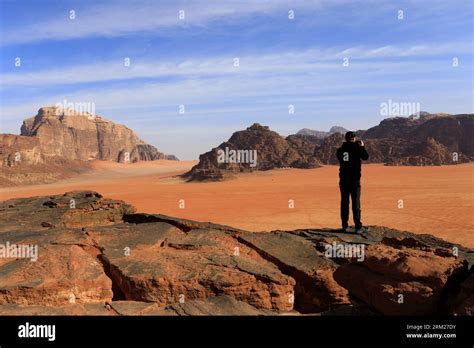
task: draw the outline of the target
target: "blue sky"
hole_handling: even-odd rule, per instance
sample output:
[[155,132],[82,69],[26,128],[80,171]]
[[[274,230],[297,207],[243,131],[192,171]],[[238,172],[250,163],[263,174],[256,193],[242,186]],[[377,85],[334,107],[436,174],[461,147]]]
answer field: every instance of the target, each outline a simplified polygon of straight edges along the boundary
[[[377,124],[385,117],[380,114],[380,104],[388,101],[420,103],[421,110],[432,112],[473,113],[473,2],[469,0],[439,1],[347,0],[199,1],[16,1],[0,0],[0,100],[1,132],[18,134],[22,119],[35,115],[40,107],[68,101],[95,103],[95,110],[99,115],[131,127],[143,139],[167,153],[172,153],[183,159],[197,159],[198,155],[226,140],[235,131],[257,122],[267,125],[284,136],[305,127],[327,131],[333,124],[352,129],[364,129]],[[16,57],[21,58],[21,67],[14,66]],[[288,112],[288,105],[294,105],[294,115]],[[180,104],[185,106],[184,114],[178,113]],[[130,60],[130,67],[123,66],[127,56]],[[75,19],[70,19],[70,10],[75,11]],[[459,63],[455,68],[452,63],[455,56]],[[289,11],[294,11],[294,19],[289,19]],[[234,58],[239,58],[239,66],[234,66]],[[180,10],[184,11],[184,19],[179,18]],[[343,66],[344,57],[350,64]]]

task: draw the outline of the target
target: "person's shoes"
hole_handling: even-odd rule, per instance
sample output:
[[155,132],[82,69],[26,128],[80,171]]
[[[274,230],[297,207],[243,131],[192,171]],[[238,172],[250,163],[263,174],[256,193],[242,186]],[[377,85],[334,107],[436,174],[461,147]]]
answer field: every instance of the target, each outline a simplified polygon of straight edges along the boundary
[[367,233],[368,231],[368,229],[362,226],[358,228],[355,231],[355,233],[360,234]]
[[356,232],[356,229],[352,227],[346,227],[345,230],[345,232],[349,233],[353,233]]

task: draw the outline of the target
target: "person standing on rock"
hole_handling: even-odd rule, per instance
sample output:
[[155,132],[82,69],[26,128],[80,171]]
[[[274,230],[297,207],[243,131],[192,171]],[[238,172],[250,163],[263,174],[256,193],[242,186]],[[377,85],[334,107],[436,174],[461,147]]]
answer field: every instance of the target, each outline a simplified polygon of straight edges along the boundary
[[345,141],[340,148],[337,149],[337,157],[340,164],[339,177],[340,179],[339,184],[341,196],[340,213],[342,224],[342,231],[349,232],[353,231],[348,227],[349,213],[349,197],[352,201],[352,210],[356,233],[362,233],[367,231],[363,226],[361,220],[360,198],[361,190],[361,186],[360,182],[361,176],[361,160],[367,160],[369,156],[365,148],[363,141],[357,140],[354,132],[349,131],[345,135]]

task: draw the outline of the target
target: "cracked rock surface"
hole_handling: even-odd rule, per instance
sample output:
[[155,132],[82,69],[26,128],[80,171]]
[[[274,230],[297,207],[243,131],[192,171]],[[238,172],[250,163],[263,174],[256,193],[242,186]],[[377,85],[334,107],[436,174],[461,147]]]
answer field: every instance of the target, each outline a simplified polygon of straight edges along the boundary
[[[252,233],[227,226],[181,219],[157,214],[141,214],[125,202],[103,198],[98,192],[82,191],[62,195],[14,199],[0,203],[0,315],[277,315],[281,314],[356,315],[454,314],[467,316],[473,313],[473,271],[474,251],[428,235],[421,235],[375,226],[364,236],[325,229],[314,229]],[[364,246],[364,257],[358,259],[349,255],[330,257],[325,253],[328,245]],[[37,246],[37,259],[16,255],[1,255],[6,249],[21,246]]]

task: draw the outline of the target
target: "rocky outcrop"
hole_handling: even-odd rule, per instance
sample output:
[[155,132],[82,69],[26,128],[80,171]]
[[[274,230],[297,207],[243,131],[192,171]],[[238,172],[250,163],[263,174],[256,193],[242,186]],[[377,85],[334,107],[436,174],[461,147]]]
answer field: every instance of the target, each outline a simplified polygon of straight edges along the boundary
[[[326,229],[311,229],[252,233],[227,226],[182,219],[156,214],[140,214],[124,202],[103,198],[99,193],[87,191],[60,195],[9,200],[0,204],[0,314],[103,315],[253,315],[298,314],[341,315],[472,314],[472,279],[474,251],[428,235],[418,235],[386,228],[372,226],[367,236]],[[37,247],[37,253],[11,254],[17,246]]]
[[[366,163],[382,163],[393,166],[396,165],[415,166],[434,165],[444,165],[465,163],[470,161],[470,158],[461,153],[457,154],[451,152],[448,148],[432,138],[428,138],[424,140],[410,140],[399,138],[385,138],[377,139],[364,139],[365,146],[369,154],[369,159]],[[344,140],[343,134],[334,134],[324,139],[321,144],[315,146],[313,157],[318,159],[323,164],[330,164],[335,165],[339,163],[336,157],[336,150]]]
[[[328,133],[303,129],[296,134],[284,138],[263,125],[255,124],[245,130],[234,133],[230,139],[212,150],[200,156],[199,161],[184,177],[190,180],[201,180],[219,181],[241,172],[287,167],[300,168],[315,168],[323,164],[337,164],[336,151],[344,141],[344,127],[332,127]],[[470,135],[474,132],[474,114],[453,115],[421,113],[420,117],[397,117],[384,120],[377,126],[365,131],[357,131],[358,135],[363,138],[369,153],[369,163],[383,163],[387,165],[407,165],[414,166],[459,164],[474,160],[474,145]],[[227,148],[234,151],[245,150],[256,151],[259,163],[253,167],[244,163],[222,163],[218,161],[218,151]]]
[[[445,165],[465,163],[474,160],[473,143],[469,135],[474,131],[474,115],[464,114],[460,115],[432,114],[422,112],[419,117],[396,117],[383,120],[380,124],[365,131],[356,132],[364,141],[369,154],[369,163],[383,163],[389,165],[406,165],[413,166],[436,165]],[[322,164],[339,164],[334,152],[344,140],[342,134],[334,134],[327,137],[315,147],[314,155]]]
[[292,163],[292,167],[299,168],[305,168],[305,169],[318,167],[322,163],[314,155],[315,148],[323,141],[315,136],[304,136],[296,134],[297,135],[291,135],[286,138],[286,140],[291,148],[292,148],[299,154],[299,158],[296,162]]
[[26,184],[49,183],[61,179],[67,178],[75,174],[84,172],[89,169],[89,164],[83,161],[75,160],[70,160],[59,157],[54,157],[50,158],[46,161],[40,147],[39,141],[37,137],[20,136],[9,134],[0,134],[0,159],[1,163],[0,178],[0,186],[14,186],[20,184]]
[[339,164],[336,154],[337,148],[339,148],[344,141],[344,135],[338,133],[334,133],[336,134],[331,135],[323,140],[323,141],[320,145],[315,147],[315,150],[313,156],[318,159],[321,163],[326,164]]
[[2,167],[11,167],[18,166],[23,163],[34,164],[43,163],[43,158],[39,146],[39,142],[37,138],[31,137],[23,137],[10,134],[0,134],[0,157],[2,160]]
[[9,200],[0,204],[0,211],[2,215],[0,229],[0,233],[13,231],[18,229],[33,230],[42,230],[56,228],[72,228],[89,226],[106,225],[122,222],[123,216],[135,212],[135,208],[119,200],[105,199],[97,192],[89,191],[73,192],[75,191],[59,195],[48,197],[38,197],[14,199]]
[[[38,245],[37,260],[9,258],[0,258],[0,304],[41,305],[61,306],[70,303],[78,304],[124,300],[155,303],[159,307],[195,300],[202,300],[221,295],[228,295],[253,307],[264,310],[289,311],[293,308],[294,279],[282,273],[276,265],[263,259],[257,252],[237,241],[232,235],[236,230],[217,225],[175,220],[161,216],[134,214],[134,209],[121,201],[105,199],[96,192],[71,192],[63,195],[12,200],[0,204],[2,226],[0,232],[0,245]],[[46,287],[48,296],[40,296]]]
[[44,157],[60,157],[73,160],[90,160],[94,159],[118,161],[121,153],[128,153],[129,161],[164,159],[164,154],[158,152],[156,148],[143,142],[135,133],[126,126],[114,123],[100,116],[76,112],[55,107],[46,107],[39,109],[37,116],[24,120],[21,130],[21,136],[35,137],[38,141],[40,151]]
[[[89,229],[87,233],[102,250],[102,257],[107,260],[113,281],[117,284],[125,300],[152,302],[162,305],[167,305],[173,302],[206,298],[222,294],[226,294],[259,308],[285,311],[293,308],[288,299],[293,292],[294,280],[282,274],[276,266],[264,260],[254,251],[237,243],[233,237],[220,230],[198,229],[185,232],[167,223],[156,222],[136,225],[117,226],[116,228],[105,227]],[[130,248],[130,253],[124,252],[124,248]]]
[[[289,141],[267,127],[259,124],[254,124],[245,130],[236,132],[232,135],[228,141],[223,143],[217,147],[199,157],[199,163],[183,176],[190,180],[221,180],[234,174],[242,172],[247,172],[255,170],[267,170],[276,168],[293,167],[316,167],[317,163],[313,161],[309,162],[307,157],[308,153],[305,149],[294,145],[297,141],[291,140]],[[221,152],[225,156],[221,161],[219,155]],[[309,144],[307,140],[303,140],[305,144]],[[230,157],[235,154],[234,158]]]
[[221,315],[226,316],[251,316],[259,316],[276,314],[274,312],[266,310],[258,309],[244,302],[236,300],[235,298],[227,295],[218,295],[218,296],[207,298],[203,300],[189,300],[185,302],[176,302],[166,306],[161,306],[155,303],[149,302],[127,301],[122,300],[93,303],[84,303],[68,304],[60,306],[30,305],[8,304],[0,305],[0,315],[9,316],[21,315],[25,316],[42,315],[77,315],[100,316],[186,316],[217,316]]
[[334,275],[336,281],[349,290],[354,296],[368,304],[379,312],[390,315],[426,315],[435,313],[443,309],[438,307],[442,305],[441,298],[443,294],[443,290],[447,288],[449,278],[454,277],[459,273],[467,272],[465,261],[454,256],[452,251],[435,249],[415,240],[407,239],[392,239],[387,246],[384,239],[381,244],[369,246],[366,249],[364,261],[347,263],[338,268]]
[[[2,275],[0,282],[0,304],[12,303],[26,305],[30,304],[47,306],[52,305],[58,306],[76,302],[83,303],[99,302],[112,300],[113,294],[111,281],[103,271],[101,264],[96,260],[92,259],[80,245],[83,241],[75,239],[71,236],[48,234],[51,239],[38,235],[31,235],[27,233],[18,233],[12,234],[8,233],[1,236],[3,241],[8,241],[7,246],[29,244],[38,246],[38,260],[21,259],[13,260],[5,258],[0,258],[0,271]],[[62,245],[61,237],[67,238]]]
[[238,234],[239,241],[255,249],[265,258],[276,264],[284,273],[289,274],[296,280],[295,293],[295,309],[303,313],[320,312],[327,310],[335,306],[345,304],[350,304],[348,291],[339,285],[332,276],[338,265],[333,260],[323,257],[314,247],[312,242],[294,234],[282,232],[266,233],[247,233]]
[[470,159],[474,158],[474,143],[471,136],[474,132],[474,114],[468,114],[449,115],[445,114],[431,114],[425,113],[418,117],[410,117],[406,118],[400,117],[391,118],[384,120],[378,125],[369,129],[363,133],[363,137],[367,139],[394,138],[399,138],[408,141],[422,142],[428,139],[432,139],[445,147],[451,152],[455,152],[463,155]]
[[72,110],[66,110],[56,107],[44,107],[39,109],[38,114],[23,121],[21,128],[21,135],[5,134],[0,134],[0,162],[2,166],[2,172],[0,176],[0,185],[33,184],[49,183],[89,169],[88,160],[106,160],[124,162],[150,161],[163,159],[178,160],[175,156],[162,154],[153,146],[145,143],[130,129],[126,126],[114,123],[100,116],[86,113],[79,113]]

